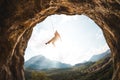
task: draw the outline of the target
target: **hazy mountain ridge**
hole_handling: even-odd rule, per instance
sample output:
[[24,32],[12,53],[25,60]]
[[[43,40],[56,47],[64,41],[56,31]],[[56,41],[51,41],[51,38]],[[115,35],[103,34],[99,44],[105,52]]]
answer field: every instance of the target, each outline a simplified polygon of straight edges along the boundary
[[108,50],[102,53],[97,55],[94,55],[89,59],[90,60],[83,63],[79,63],[74,65],[74,67],[81,67],[88,66],[92,64],[93,64],[98,61],[98,62],[102,60],[102,59],[106,59],[106,58],[110,57],[110,50],[108,48]]
[[[39,56],[35,56],[31,58],[27,61],[26,60],[24,67],[26,68],[24,69],[38,70],[46,69],[59,68],[70,68],[71,66],[72,65],[68,64],[57,61],[50,60],[41,55],[37,55]],[[97,55],[93,55],[89,60],[89,61],[82,63],[75,64],[74,67],[81,67],[88,66],[92,64],[94,64],[94,62],[99,61],[101,59],[108,57],[110,57],[110,50],[108,50],[102,53]]]
[[95,62],[103,58],[105,58],[109,56],[110,56],[111,51],[110,50],[109,48],[108,50],[102,53],[97,55],[93,55],[89,60],[89,61],[94,62]]
[[35,56],[31,58],[27,61],[26,60],[24,67],[26,68],[24,69],[38,70],[46,69],[59,68],[68,68],[72,66],[70,64],[66,64],[58,61],[54,61],[46,58],[44,56],[38,55],[39,56]]

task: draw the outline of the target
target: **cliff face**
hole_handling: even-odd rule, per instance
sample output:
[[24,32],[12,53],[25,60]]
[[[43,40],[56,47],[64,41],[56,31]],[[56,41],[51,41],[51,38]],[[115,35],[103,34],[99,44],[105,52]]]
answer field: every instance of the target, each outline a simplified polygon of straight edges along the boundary
[[69,15],[82,14],[86,15],[95,21],[100,27],[102,29],[107,42],[112,52],[111,59],[112,57],[114,68],[113,80],[120,80],[120,1],[118,0],[18,0],[0,0],[0,47],[0,80],[24,80],[24,72],[23,68],[24,60],[24,52],[27,45],[28,40],[31,35],[32,29],[36,24],[42,21],[48,16],[54,14],[64,14]]

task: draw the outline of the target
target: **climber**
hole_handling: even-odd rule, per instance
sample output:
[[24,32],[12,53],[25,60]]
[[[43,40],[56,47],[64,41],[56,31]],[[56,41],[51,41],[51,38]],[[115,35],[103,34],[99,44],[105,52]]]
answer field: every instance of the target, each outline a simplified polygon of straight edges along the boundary
[[59,38],[61,40],[60,34],[57,32],[57,29],[55,33],[54,32],[54,37],[44,44],[47,44],[45,45],[52,43],[55,47],[55,43]]

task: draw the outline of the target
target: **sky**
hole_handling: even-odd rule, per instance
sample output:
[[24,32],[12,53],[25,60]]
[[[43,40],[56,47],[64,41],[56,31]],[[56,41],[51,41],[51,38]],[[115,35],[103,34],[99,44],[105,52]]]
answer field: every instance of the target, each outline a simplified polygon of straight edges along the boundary
[[[87,61],[94,55],[99,54],[103,52],[104,52],[109,49],[109,48],[104,38],[103,34],[101,30],[95,22],[88,17],[84,15],[79,15],[69,16],[65,15],[61,14],[63,15],[53,15],[46,18],[45,20],[38,24],[34,27],[32,35],[28,43],[27,50],[26,48],[25,55],[25,61],[29,59],[34,56],[41,55],[42,55],[51,60],[54,60],[73,65],[79,63],[81,63]],[[55,46],[51,44],[46,45],[45,43],[51,39],[53,37],[56,30],[57,30],[61,37],[61,40],[57,40],[55,43]]]

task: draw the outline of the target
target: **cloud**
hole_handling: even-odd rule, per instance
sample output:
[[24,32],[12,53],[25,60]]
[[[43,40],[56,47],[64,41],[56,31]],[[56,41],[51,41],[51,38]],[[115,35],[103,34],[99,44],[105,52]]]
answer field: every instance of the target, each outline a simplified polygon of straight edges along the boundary
[[103,38],[103,35],[101,29],[97,31],[96,35],[96,39],[99,40]]
[[109,48],[109,46],[107,44],[106,42],[106,44],[99,48],[95,48],[97,49],[93,48],[86,53],[89,55],[89,59],[90,57],[90,56],[99,54],[104,52],[108,50]]
[[61,18],[60,22],[61,20],[60,24],[62,24],[73,21],[78,20],[79,16],[78,18],[78,15],[73,16],[69,17],[71,16],[62,15]]

